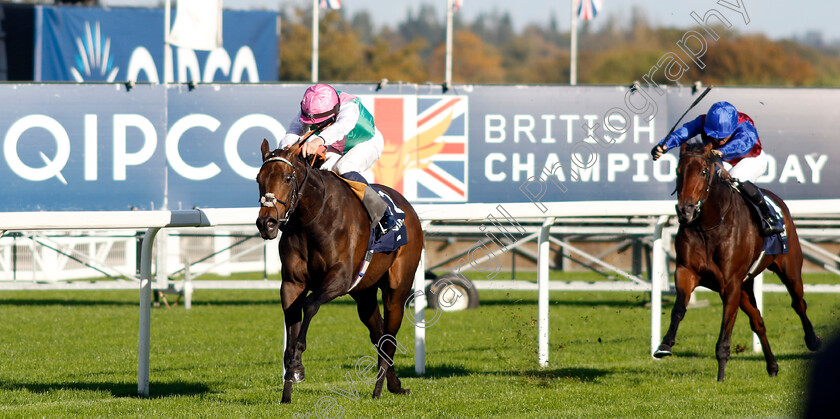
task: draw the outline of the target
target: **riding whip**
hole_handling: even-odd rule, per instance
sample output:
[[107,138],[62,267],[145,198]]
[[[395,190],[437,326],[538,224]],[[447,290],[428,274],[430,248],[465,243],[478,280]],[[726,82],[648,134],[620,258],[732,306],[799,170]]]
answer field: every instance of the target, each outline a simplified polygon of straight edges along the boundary
[[712,86],[708,86],[697,98],[682,115],[676,122],[670,130],[668,134],[665,138],[669,138],[679,124],[688,112],[700,102],[709,92],[712,88]]

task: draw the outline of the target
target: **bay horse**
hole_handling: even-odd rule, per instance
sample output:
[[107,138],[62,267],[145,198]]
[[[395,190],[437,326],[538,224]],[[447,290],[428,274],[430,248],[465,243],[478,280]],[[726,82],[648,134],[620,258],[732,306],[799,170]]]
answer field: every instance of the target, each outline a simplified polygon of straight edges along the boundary
[[[369,330],[371,342],[378,348],[378,372],[373,397],[379,398],[385,379],[389,392],[405,395],[409,390],[403,389],[392,365],[396,348],[396,337],[401,325],[406,301],[410,293],[423,246],[423,234],[417,214],[405,198],[393,189],[380,186],[404,212],[408,243],[392,252],[374,254],[362,280],[350,291],[364,260],[371,230],[368,213],[350,187],[334,173],[314,168],[298,155],[300,143],[285,149],[270,151],[267,140],[263,140],[261,147],[262,165],[257,178],[262,203],[266,197],[275,204],[261,207],[256,223],[262,239],[273,239],[282,230],[279,248],[282,281],[281,294],[287,338],[284,356],[285,376],[282,402],[291,403],[292,384],[303,381],[305,377],[302,355],[306,348],[306,337],[310,323],[322,304],[348,293],[356,301],[358,316]],[[382,291],[384,318],[380,313],[376,293]]]
[[680,225],[675,242],[677,256],[675,278],[677,296],[671,315],[670,328],[653,356],[660,358],[671,355],[678,327],[685,314],[690,295],[699,284],[718,292],[723,302],[723,318],[716,346],[716,355],[718,362],[718,381],[724,381],[726,364],[730,357],[731,334],[739,307],[749,316],[751,328],[759,337],[766,363],[767,372],[772,377],[778,373],[778,366],[770,348],[763,319],[757,308],[753,289],[755,276],[766,268],[776,273],[792,298],[792,306],[801,319],[807,347],[814,352],[822,345],[807,317],[801,275],[803,257],[795,226],[788,209],[782,200],[770,191],[763,190],[764,194],[773,199],[782,210],[788,239],[788,254],[766,255],[753,267],[754,262],[762,255],[763,238],[760,234],[760,219],[731,185],[731,178],[723,168],[718,156],[711,153],[712,144],[686,143],[681,147],[677,173],[678,202],[676,208]]

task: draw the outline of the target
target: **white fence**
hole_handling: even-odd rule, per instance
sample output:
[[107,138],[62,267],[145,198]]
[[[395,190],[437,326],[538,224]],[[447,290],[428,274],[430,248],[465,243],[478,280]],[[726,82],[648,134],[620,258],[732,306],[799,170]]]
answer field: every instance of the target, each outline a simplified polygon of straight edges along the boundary
[[[0,232],[15,231],[104,230],[132,230],[145,229],[141,249],[139,283],[127,281],[108,286],[114,288],[140,288],[139,354],[138,369],[138,393],[147,395],[149,390],[149,355],[152,287],[152,260],[155,238],[163,228],[252,226],[257,215],[258,208],[236,209],[202,209],[178,211],[66,212],[40,212],[0,213]],[[538,293],[538,362],[542,367],[548,364],[548,291],[558,289],[588,289],[584,284],[550,284],[548,280],[550,243],[554,243],[564,248],[572,246],[551,236],[556,220],[574,217],[648,217],[651,221],[649,225],[653,245],[652,282],[630,281],[611,289],[651,290],[652,296],[651,319],[651,352],[659,345],[661,322],[661,296],[663,284],[668,284],[667,251],[673,231],[666,226],[673,211],[674,201],[655,201],[651,202],[588,202],[546,203],[545,212],[530,204],[504,204],[505,213],[517,221],[537,221],[540,227],[529,227],[527,239],[536,239],[538,243],[538,280],[536,286]],[[431,228],[431,221],[485,221],[498,210],[499,206],[494,204],[474,204],[470,205],[417,205],[416,209],[426,229]],[[425,373],[425,330],[423,320],[426,305],[425,296],[415,299],[415,369],[418,374]],[[840,214],[840,200],[788,201],[791,211],[795,216]],[[277,281],[239,281],[241,286],[259,288],[279,288]],[[415,292],[425,290],[424,263],[423,259],[415,277]],[[840,237],[840,228],[828,228],[815,232],[832,237]],[[484,284],[484,288],[507,289],[522,287],[512,284],[498,284],[494,287]],[[840,292],[840,287],[827,286],[810,292]],[[63,289],[88,289],[87,285],[70,283]],[[159,287],[169,286],[164,270]],[[166,246],[158,246],[158,252],[167,256]],[[188,296],[190,283],[184,283],[185,292]],[[125,248],[126,256],[131,249]],[[756,295],[760,299],[760,288]]]

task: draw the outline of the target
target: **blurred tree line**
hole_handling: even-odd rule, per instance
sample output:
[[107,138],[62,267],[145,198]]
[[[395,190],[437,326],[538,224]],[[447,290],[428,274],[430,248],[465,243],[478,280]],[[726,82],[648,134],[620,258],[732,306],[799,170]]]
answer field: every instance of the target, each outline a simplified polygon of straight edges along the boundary
[[[699,79],[707,84],[726,85],[783,86],[840,86],[840,45],[809,45],[793,40],[773,41],[762,35],[740,34],[721,27],[715,30],[722,36],[717,42],[709,42],[708,50],[702,60],[707,66],[701,71],[676,45],[688,28],[654,27],[648,22],[643,11],[637,8],[623,21],[614,15],[599,17],[607,20],[600,30],[594,31],[588,22],[581,22],[579,29],[578,81],[582,84],[629,84],[645,75],[664,53],[675,52],[690,68],[680,81],[687,84]],[[326,81],[355,82],[376,82],[384,78],[414,83],[442,83],[444,78],[445,30],[445,15],[427,3],[395,25],[375,29],[369,12],[360,12],[349,18],[339,10],[321,10],[320,35],[319,78]],[[569,32],[561,32],[555,19],[550,19],[547,25],[530,25],[516,33],[508,13],[481,14],[473,22],[464,22],[457,13],[454,20],[453,57],[453,83],[561,84],[569,82]],[[307,81],[311,79],[311,9],[294,8],[281,11],[280,61],[279,76],[280,81]],[[653,79],[662,84],[667,82],[661,69]]]

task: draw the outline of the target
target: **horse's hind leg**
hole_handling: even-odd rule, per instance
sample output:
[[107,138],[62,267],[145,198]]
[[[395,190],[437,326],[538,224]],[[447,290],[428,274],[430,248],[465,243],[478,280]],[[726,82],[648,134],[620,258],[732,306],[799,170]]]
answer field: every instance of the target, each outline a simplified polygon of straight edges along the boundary
[[[380,356],[380,367],[385,367],[388,392],[396,394],[409,394],[410,390],[403,388],[393,366],[395,353],[398,348],[401,353],[407,353],[406,348],[395,339],[403,319],[405,304],[408,294],[411,290],[410,285],[399,289],[383,289],[384,323],[385,333],[377,345]],[[381,377],[377,382],[374,392],[374,398],[378,397],[381,392],[383,381]],[[389,282],[386,277],[385,284]]]
[[791,297],[792,301],[791,306],[799,316],[805,333],[805,342],[810,351],[816,351],[821,347],[822,341],[815,333],[812,325],[806,314],[807,305],[804,299],[804,294],[801,276],[802,256],[798,243],[794,244],[794,238],[792,238],[789,253],[779,257],[767,268],[777,274],[786,287]]
[[694,271],[683,266],[678,266],[675,275],[676,290],[677,294],[675,303],[671,313],[671,320],[669,328],[661,344],[654,353],[654,357],[659,358],[672,355],[672,348],[675,343],[675,339],[679,325],[685,315],[688,302],[691,294],[699,282],[699,277]]
[[778,365],[772,353],[769,342],[766,336],[766,328],[762,317],[756,306],[756,300],[751,286],[746,289],[742,287],[741,296],[740,307],[749,317],[752,331],[758,335],[761,342],[762,348],[765,358],[767,371],[771,377],[775,377],[778,372]]
[[377,294],[378,288],[371,287],[366,289],[352,293],[351,294],[357,304],[357,311],[360,319],[367,327],[369,331],[371,343],[376,344],[384,333],[384,324],[383,319],[379,311],[379,307],[377,299]]
[[[379,310],[379,305],[377,299],[377,293],[378,289],[375,286],[370,288],[352,293],[351,294],[357,304],[357,310],[360,320],[368,327],[371,342],[379,352],[380,342],[384,334],[384,322]],[[380,396],[382,383],[387,368],[383,366],[383,358],[380,353],[379,360],[379,369],[375,380],[377,385],[373,394],[373,398],[377,398]]]

